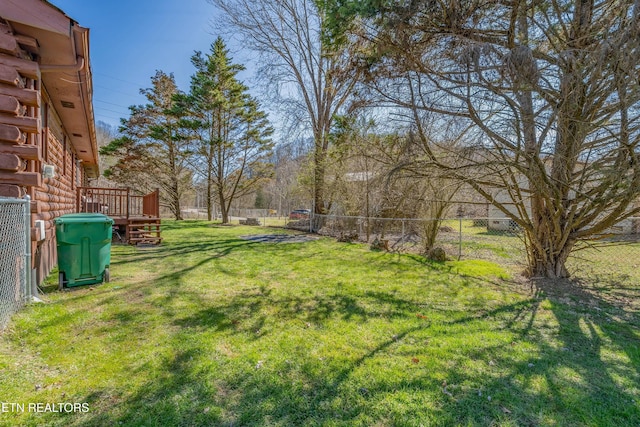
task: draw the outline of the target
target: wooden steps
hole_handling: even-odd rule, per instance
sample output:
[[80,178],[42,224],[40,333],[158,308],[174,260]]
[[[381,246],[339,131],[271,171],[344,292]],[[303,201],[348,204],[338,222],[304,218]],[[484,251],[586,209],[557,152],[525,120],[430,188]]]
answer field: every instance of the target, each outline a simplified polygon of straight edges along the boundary
[[127,220],[126,239],[128,243],[136,245],[143,244],[158,245],[162,242],[161,231],[161,218],[141,217],[136,218],[130,218]]

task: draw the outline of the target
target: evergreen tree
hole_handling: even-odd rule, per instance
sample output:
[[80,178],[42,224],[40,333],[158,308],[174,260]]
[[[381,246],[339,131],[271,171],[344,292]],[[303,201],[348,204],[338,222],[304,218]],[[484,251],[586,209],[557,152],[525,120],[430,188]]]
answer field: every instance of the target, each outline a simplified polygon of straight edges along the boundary
[[111,155],[117,158],[116,163],[105,171],[105,176],[116,182],[147,192],[154,188],[160,188],[161,199],[169,208],[177,220],[182,219],[180,201],[185,189],[191,185],[192,172],[188,169],[187,158],[188,154],[187,147],[188,142],[181,131],[173,98],[179,93],[173,75],[158,71],[151,79],[153,87],[140,90],[147,99],[148,103],[144,105],[131,106],[129,118],[123,119],[119,130],[122,136],[116,139],[101,149],[101,154]]
[[213,218],[213,203],[216,198],[220,206],[223,223],[229,223],[229,210],[233,199],[253,192],[270,174],[270,170],[265,160],[273,146],[269,138],[273,131],[268,122],[267,116],[260,108],[258,102],[249,95],[247,87],[236,76],[244,67],[238,64],[233,64],[223,40],[219,37],[212,45],[208,55],[197,51],[192,57],[192,62],[197,70],[191,79],[190,93],[176,96],[179,113],[184,116],[180,124],[191,132],[193,140],[191,163],[196,173],[200,175],[206,184],[206,202],[209,221]]

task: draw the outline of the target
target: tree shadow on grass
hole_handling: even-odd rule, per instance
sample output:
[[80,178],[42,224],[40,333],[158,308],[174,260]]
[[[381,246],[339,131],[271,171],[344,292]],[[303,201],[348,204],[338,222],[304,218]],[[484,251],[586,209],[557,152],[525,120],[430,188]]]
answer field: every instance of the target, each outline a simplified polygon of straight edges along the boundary
[[[640,424],[640,408],[633,402],[639,391],[619,385],[622,377],[639,384],[638,328],[608,317],[605,302],[589,299],[577,289],[561,290],[553,284],[538,284],[530,298],[487,309],[473,307],[433,329],[428,322],[416,318],[415,312],[423,309],[416,301],[386,291],[365,292],[360,295],[332,293],[325,295],[280,295],[267,288],[247,289],[228,299],[209,304],[190,316],[173,320],[172,326],[184,337],[253,333],[256,328],[267,330],[261,336],[273,335],[278,324],[290,327],[307,322],[345,321],[360,331],[367,322],[382,318],[395,319],[393,336],[373,335],[365,348],[353,346],[351,354],[321,359],[312,356],[315,350],[313,340],[297,353],[281,355],[284,360],[269,360],[263,365],[241,355],[221,359],[204,341],[176,339],[159,367],[152,370],[154,376],[112,407],[101,408],[109,394],[108,389],[85,398],[97,411],[77,425],[213,425],[225,426],[306,425],[430,425],[493,425],[634,426]],[[427,337],[440,359],[424,359],[412,364],[411,355]],[[387,366],[400,360],[415,369],[396,372]],[[475,346],[456,346],[456,342],[465,338],[477,341]],[[474,334],[487,334],[494,330],[500,331],[498,338],[483,339]],[[612,350],[620,350],[628,360],[605,356]],[[124,322],[138,321],[125,314],[119,317]],[[330,330],[319,330],[322,335],[336,333]],[[597,302],[602,311],[592,310]],[[566,294],[577,299],[569,303]]]
[[76,425],[89,426],[125,425],[130,426],[208,426],[221,425],[221,409],[215,404],[216,394],[215,385],[203,379],[196,368],[198,362],[202,357],[202,353],[196,349],[191,348],[183,350],[179,349],[168,359],[164,359],[160,368],[153,371],[156,377],[139,387],[130,395],[121,394],[115,399],[109,399],[114,390],[105,389],[97,391],[79,400],[88,403],[93,410],[86,416],[79,418]]
[[[133,394],[112,399],[113,390],[100,390],[77,400],[89,403],[93,413],[78,419],[76,425],[141,425],[150,426],[181,425],[284,425],[321,424],[334,420],[349,421],[361,416],[362,407],[344,408],[340,413],[326,412],[323,408],[342,393],[341,387],[354,370],[423,326],[414,326],[399,332],[393,337],[381,342],[348,364],[337,364],[328,377],[311,372],[327,363],[316,360],[310,364],[303,360],[297,360],[294,366],[284,365],[282,374],[283,381],[274,381],[261,375],[252,364],[247,363],[234,373],[217,378],[218,370],[210,357],[212,349],[195,340],[185,343],[180,339],[174,340],[172,356],[163,360],[161,366],[153,369],[154,378],[134,390]],[[334,318],[343,318],[356,325],[371,315],[377,316],[387,310],[360,306],[354,298],[331,295],[318,302],[315,297],[285,298],[275,297],[268,288],[244,293],[224,305],[204,308],[190,317],[175,320],[174,325],[179,327],[180,335],[216,332],[244,333],[244,325],[251,321],[250,329],[265,319],[259,313],[274,305],[280,305],[279,318],[322,321]],[[383,305],[396,305],[400,310],[411,306],[411,302],[384,295]],[[133,316],[118,311],[111,319],[127,324],[141,320]],[[303,388],[287,380],[293,376],[302,376]],[[422,379],[412,384],[406,383],[403,387],[423,387]],[[233,316],[237,317],[248,316],[239,325]],[[368,297],[373,301],[383,295],[376,294]],[[366,400],[367,391],[361,391],[361,397]]]
[[[264,410],[240,411],[238,420],[247,425],[261,425],[267,421],[320,424],[333,420],[348,424],[358,421],[373,409],[370,403],[398,390],[419,394],[427,390],[440,401],[437,420],[445,425],[465,424],[486,425],[493,423],[512,423],[518,425],[544,425],[548,423],[575,426],[587,425],[636,426],[640,421],[640,408],[635,402],[639,390],[628,384],[639,384],[640,355],[637,336],[638,331],[624,322],[615,322],[590,309],[591,303],[579,310],[554,297],[541,307],[549,290],[538,287],[532,298],[487,311],[478,309],[475,315],[453,320],[448,325],[472,325],[476,322],[491,321],[510,333],[511,340],[499,344],[487,343],[474,350],[464,349],[462,355],[452,353],[459,362],[443,371],[446,379],[442,384],[433,373],[423,373],[410,380],[378,381],[363,388],[362,397],[349,405],[331,404],[337,400],[355,398],[347,393],[349,379],[366,361],[372,359],[409,335],[420,331],[421,327],[405,330],[375,347],[372,351],[327,375],[307,376],[305,380],[313,390],[296,390],[297,395],[305,398],[291,398],[292,390],[285,386],[265,385],[251,373],[229,385],[243,391],[242,396],[234,405],[235,412],[256,401],[269,401]],[[316,314],[305,313],[305,305],[295,301],[285,313],[291,317],[328,319],[351,313],[353,309],[348,301],[342,301],[334,296],[318,303]],[[379,292],[375,297],[385,306],[390,303],[408,318],[417,308],[416,303]],[[482,377],[468,371],[464,366],[469,359],[485,361],[486,374]],[[547,330],[540,312],[555,319],[557,324]],[[368,318],[376,317],[387,310],[378,306],[368,310]],[[620,349],[628,361],[606,356],[608,352]],[[366,317],[347,317],[359,325]],[[571,294],[586,298],[577,288]],[[403,419],[400,410],[391,419]],[[625,377],[629,379],[626,386],[619,380]],[[411,416],[424,417],[428,415],[415,413]],[[282,408],[277,402],[287,402]],[[277,305],[283,301],[269,301]]]
[[[415,302],[382,292],[367,294],[369,301],[354,310],[351,299],[342,301],[334,295],[314,305],[298,298],[278,299],[267,296],[264,301],[247,303],[245,294],[237,302],[227,304],[221,309],[205,309],[193,316],[179,321],[178,325],[184,328],[216,330],[222,327],[233,333],[244,332],[244,328],[229,317],[245,305],[254,313],[272,305],[280,306],[279,319],[348,319],[355,327],[389,312],[390,307],[394,308],[398,316],[405,320],[416,319],[414,325],[398,328],[393,335],[371,343],[368,350],[346,360],[319,360],[311,357],[300,359],[291,354],[292,363],[282,363],[274,368],[278,373],[275,378],[248,364],[235,375],[222,379],[223,388],[230,391],[232,398],[221,404],[223,413],[227,414],[220,425],[241,425],[252,426],[275,425],[323,425],[329,423],[340,425],[370,425],[380,420],[383,425],[417,425],[430,419],[451,421],[451,426],[465,419],[481,423],[499,416],[490,405],[465,405],[452,407],[452,400],[443,391],[441,378],[428,370],[416,369],[416,375],[407,377],[380,376],[373,378],[363,373],[378,365],[384,366],[386,358],[402,358],[406,364],[411,365],[410,350],[400,350],[413,337],[422,337],[429,328],[429,323],[416,318],[414,313],[419,307]],[[485,315],[498,316],[505,312],[517,318],[526,317],[527,308],[526,304],[512,304]],[[464,368],[455,366],[446,373],[450,381],[460,380],[466,377]],[[426,410],[426,402],[419,402],[426,397],[432,405]],[[389,411],[388,406],[395,398],[394,411]],[[403,399],[413,400],[403,408],[401,403]],[[497,351],[488,345],[483,351]],[[474,414],[478,407],[485,412]],[[361,311],[366,311],[367,315],[362,318]],[[469,318],[466,322],[471,322],[476,318]]]
[[[335,407],[334,400],[348,398],[345,394],[344,386],[353,372],[419,328],[415,327],[401,332],[394,338],[384,341],[346,365],[337,363],[331,371],[323,370],[329,375],[318,375],[312,371],[318,369],[318,362],[304,362],[290,366],[281,366],[280,380],[270,376],[274,372],[264,373],[248,363],[226,378],[212,378],[211,372],[201,371],[207,352],[201,348],[182,349],[171,359],[163,361],[157,377],[140,387],[131,395],[122,398],[110,408],[104,406],[112,392],[108,390],[98,391],[78,400],[88,402],[94,413],[78,421],[76,425],[91,426],[114,425],[157,426],[217,426],[320,425],[337,422],[343,425],[356,425],[355,421],[361,418],[367,408],[367,397],[378,394],[386,394],[393,391],[393,385],[384,385],[379,388],[366,389],[361,387],[356,398],[357,402],[344,402]],[[397,383],[405,390],[418,390],[434,385],[422,377]]]
[[[388,321],[413,318],[419,309],[418,303],[398,297],[390,293],[368,291],[356,296],[350,293],[334,292],[323,294],[294,295],[275,293],[269,288],[264,287],[256,289],[244,289],[229,300],[222,300],[204,307],[190,316],[177,319],[173,322],[176,326],[198,330],[229,330],[236,333],[245,332],[254,332],[267,323],[289,322],[293,320],[299,320],[302,326],[320,326],[328,320],[335,319],[361,324],[373,319],[384,319]],[[264,329],[259,336],[263,336],[268,332]]]
[[235,238],[225,239],[216,238],[209,241],[195,240],[197,241],[183,241],[162,246],[137,251],[136,253],[121,257],[117,260],[111,263],[111,266],[116,266],[133,263],[138,263],[153,260],[160,260],[169,257],[183,257],[192,254],[207,253],[214,254],[215,257],[221,257],[229,254],[234,251],[248,247],[258,243]]
[[[374,319],[399,320],[393,337],[374,336],[367,349],[341,358],[322,360],[291,355],[291,362],[258,369],[254,360],[224,361],[236,369],[209,361],[210,348],[196,341],[172,349],[171,356],[153,370],[155,376],[111,408],[104,408],[77,425],[313,425],[333,424],[344,425],[410,425],[427,424],[450,425],[504,425],[631,426],[640,425],[639,390],[628,384],[640,384],[640,361],[638,316],[632,312],[625,321],[611,314],[613,307],[596,293],[588,293],[574,282],[536,282],[530,298],[488,309],[475,301],[432,331],[425,322],[411,326],[408,321],[424,309],[416,300],[381,291],[278,294],[266,287],[245,289],[225,299],[205,302],[201,309],[181,319],[166,311],[171,327],[183,334],[249,334],[251,344],[278,331],[279,325],[318,324],[343,320],[358,330]],[[451,347],[440,353],[451,360],[433,361],[434,369],[422,369],[418,362],[412,376],[397,377],[366,373],[399,357],[412,364],[405,347],[410,339],[422,340],[428,333],[431,344]],[[243,247],[234,238],[219,246],[204,244],[213,253],[197,263],[161,277],[161,285],[174,287],[183,275],[209,261]],[[502,334],[499,339],[478,340],[476,348],[456,347],[447,340],[451,337],[463,339],[477,333],[489,333],[494,329]],[[85,397],[98,409],[108,397],[108,390]],[[119,312],[112,320],[127,324],[140,321],[134,316]],[[312,342],[305,349],[311,354],[314,350]]]
[[[580,284],[573,281],[543,281],[537,284],[539,290],[544,292],[551,303],[551,309],[560,326],[559,332],[562,342],[562,348],[544,348],[547,353],[560,352],[564,367],[568,368],[582,379],[582,384],[573,386],[573,393],[568,394],[564,389],[565,381],[552,377],[547,371],[545,375],[554,393],[555,401],[570,407],[580,403],[584,405],[579,415],[595,425],[635,426],[640,425],[640,406],[637,399],[640,394],[640,346],[638,319],[622,319],[609,315],[617,309],[608,301],[594,293],[586,292]],[[622,357],[612,355],[612,351],[621,352]]]
[[[542,281],[535,283],[535,297],[518,304],[513,312],[505,307],[483,314],[483,317],[500,318],[507,329],[515,333],[513,341],[508,345],[480,351],[470,357],[489,361],[492,366],[487,372],[486,379],[475,388],[452,393],[448,422],[468,422],[481,425],[491,422],[513,423],[517,425],[610,426],[640,426],[640,406],[638,402],[640,378],[640,342],[637,329],[627,322],[611,318],[606,312],[613,306],[591,293],[587,293],[573,281]],[[460,384],[470,380],[469,376],[452,369],[447,376],[448,384]],[[550,318],[558,323],[547,330],[544,322]],[[478,318],[468,317],[455,322],[475,322]],[[468,408],[474,408],[482,415],[476,416],[468,413]],[[452,415],[466,413],[466,419]],[[622,357],[614,355],[613,351],[622,352]],[[529,355],[523,359],[522,352]],[[493,400],[486,400],[489,394]],[[546,320],[538,318],[545,315]]]
[[[430,375],[375,381],[359,385],[352,377],[354,373],[375,359],[380,363],[390,349],[426,327],[425,322],[417,320],[418,325],[403,328],[393,335],[372,346],[370,350],[348,362],[299,360],[282,367],[281,382],[266,378],[249,365],[237,375],[223,380],[225,389],[232,390],[234,398],[223,404],[223,412],[231,414],[221,425],[290,425],[320,425],[331,422],[347,425],[367,425],[371,420],[372,402],[383,401],[396,392],[419,394],[428,389],[438,397],[442,396],[438,378]],[[363,297],[367,302],[347,296],[331,295],[318,299],[317,295],[309,298],[273,296],[270,292],[245,292],[223,305],[205,308],[190,317],[176,320],[175,325],[185,330],[193,329],[193,333],[210,332],[244,333],[254,331],[256,323],[265,323],[264,309],[278,306],[277,323],[297,318],[302,322],[310,320],[318,322],[340,318],[359,326],[371,318],[389,317],[415,319],[415,313],[419,308],[416,302],[382,292],[368,292]],[[526,311],[523,304],[510,307],[501,307],[502,311],[510,313],[517,312],[516,318]],[[415,408],[410,408],[405,415],[395,414],[398,418],[420,416]],[[326,364],[334,368],[328,370],[317,367]],[[389,425],[405,425],[396,421]],[[501,311],[497,310],[490,315],[499,315]],[[407,356],[406,362],[411,363]]]
[[[640,283],[632,277],[625,274],[618,274],[607,273],[603,274],[582,274],[568,282],[572,285],[569,291],[571,294],[573,289],[578,289],[580,294],[583,298],[590,299],[597,304],[599,299],[608,305],[618,308],[618,312],[630,313],[640,313]],[[633,316],[627,316],[631,319]]]
[[[162,260],[168,257],[179,259],[192,253],[205,254],[199,261],[187,264],[184,268],[153,278],[153,282],[158,286],[169,286],[168,298],[172,298],[178,293],[184,292],[176,288],[183,276],[217,259],[225,257],[237,250],[243,250],[259,243],[247,241],[240,239],[219,239],[208,242],[199,241],[195,242],[187,241],[155,249],[151,252],[139,252],[135,255],[124,257],[117,261],[111,263],[112,277],[117,278],[118,272],[118,266],[129,263],[135,263],[153,260]],[[73,287],[63,291],[67,294],[64,298],[65,303],[70,304],[101,297],[97,305],[111,305],[117,300],[124,300],[134,302],[141,302],[151,289],[148,283],[130,285],[118,290],[104,287],[104,284],[99,284]],[[80,311],[63,313],[38,327],[44,328],[55,327],[56,325],[70,322],[70,319],[82,319],[87,313]],[[126,309],[121,314],[126,317]],[[196,300],[197,296],[193,294],[192,299]],[[138,310],[133,307],[132,312]]]

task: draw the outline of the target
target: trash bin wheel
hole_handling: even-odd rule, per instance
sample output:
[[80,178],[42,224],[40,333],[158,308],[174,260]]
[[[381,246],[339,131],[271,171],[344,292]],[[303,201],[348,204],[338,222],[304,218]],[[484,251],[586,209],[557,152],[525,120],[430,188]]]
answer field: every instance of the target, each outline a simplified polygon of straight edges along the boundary
[[64,281],[65,275],[64,277],[64,272],[59,272],[58,278],[58,288],[61,292],[64,288]]
[[110,274],[109,267],[107,267],[104,272],[103,279],[105,283],[108,283],[110,280]]

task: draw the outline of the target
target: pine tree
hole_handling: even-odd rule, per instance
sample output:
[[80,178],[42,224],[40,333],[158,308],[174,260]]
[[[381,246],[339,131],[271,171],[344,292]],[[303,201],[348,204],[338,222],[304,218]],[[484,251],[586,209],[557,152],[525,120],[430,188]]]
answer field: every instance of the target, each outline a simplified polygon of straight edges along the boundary
[[266,114],[261,110],[258,102],[248,94],[248,88],[237,78],[237,74],[245,68],[241,65],[233,63],[223,40],[219,37],[212,45],[209,53],[195,52],[191,61],[197,70],[191,79],[190,94],[178,95],[175,99],[184,117],[180,124],[191,132],[193,140],[191,163],[195,171],[206,184],[206,202],[209,221],[213,216],[213,203],[216,199],[220,206],[223,223],[229,223],[229,211],[232,201],[236,198],[253,192],[270,173],[265,159],[273,146],[269,138],[273,131],[268,122]]
[[105,176],[121,184],[129,186],[138,190],[149,191],[153,188],[160,188],[161,201],[167,205],[177,220],[182,219],[180,201],[185,189],[190,187],[192,175],[188,168],[187,159],[188,153],[187,140],[179,127],[179,120],[173,99],[177,95],[178,91],[173,74],[167,74],[158,70],[151,79],[153,87],[140,90],[147,99],[148,103],[144,105],[130,106],[130,117],[123,120],[119,130],[122,135],[103,148],[100,154],[108,154],[117,158],[117,162],[105,171]]

